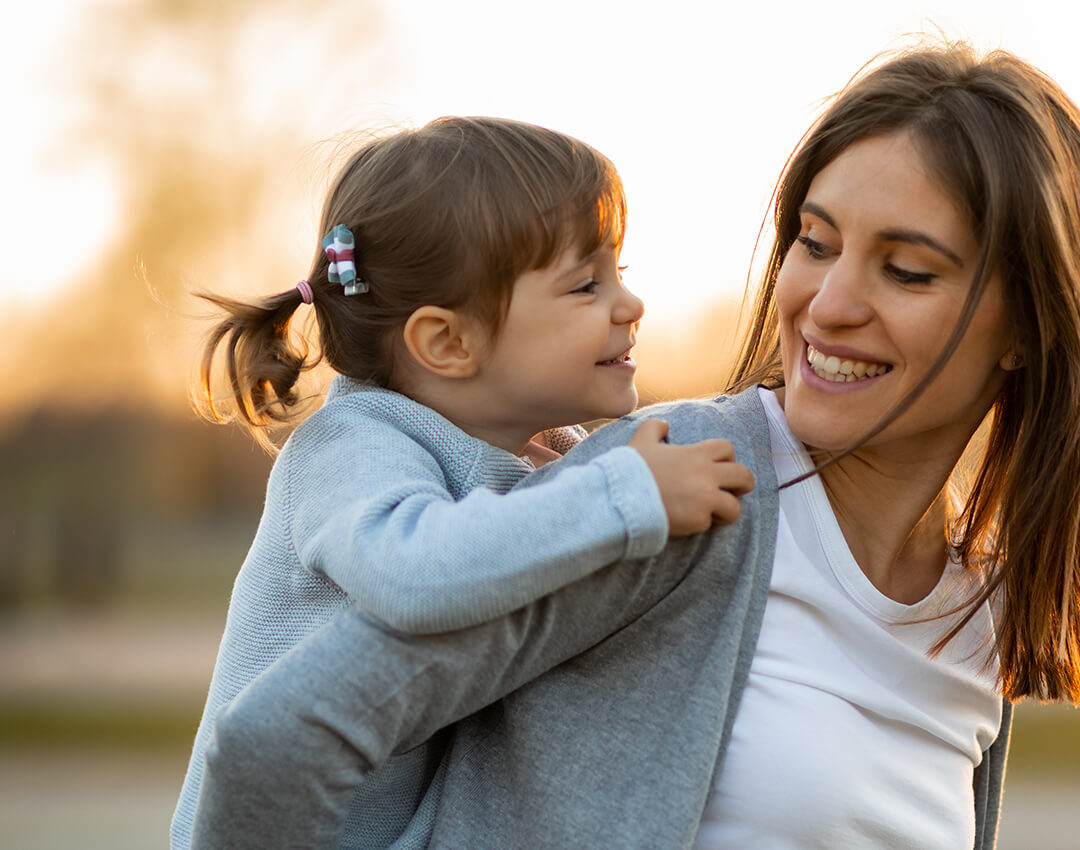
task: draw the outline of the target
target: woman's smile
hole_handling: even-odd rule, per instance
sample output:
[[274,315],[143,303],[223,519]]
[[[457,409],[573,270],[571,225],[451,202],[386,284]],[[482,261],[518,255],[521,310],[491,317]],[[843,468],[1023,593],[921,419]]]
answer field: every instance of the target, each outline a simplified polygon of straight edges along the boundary
[[846,383],[865,382],[875,377],[886,374],[892,368],[889,364],[875,362],[842,354],[827,354],[807,342],[805,360],[810,370],[819,377],[832,383]]
[[957,322],[970,289],[979,246],[968,217],[942,187],[908,134],[869,137],[852,145],[814,176],[799,210],[800,233],[788,251],[775,284],[785,376],[784,406],[789,425],[800,440],[813,448],[837,450],[851,448],[895,410],[932,371],[935,379],[872,442],[875,446],[894,445],[905,458],[960,451],[995,399],[1005,374],[999,364],[1011,344],[1000,281],[992,279],[986,287],[968,329],[950,359],[939,369],[935,363]]

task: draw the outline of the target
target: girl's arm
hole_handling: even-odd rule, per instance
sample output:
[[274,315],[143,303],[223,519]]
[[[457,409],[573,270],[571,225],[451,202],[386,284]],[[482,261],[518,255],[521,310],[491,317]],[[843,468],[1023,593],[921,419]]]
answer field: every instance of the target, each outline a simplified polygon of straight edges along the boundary
[[[446,469],[421,442],[387,423],[367,421],[361,438],[351,429],[319,426],[326,435],[286,450],[287,477],[295,516],[291,537],[302,565],[333,580],[367,613],[397,630],[412,633],[432,633],[465,628],[507,614],[616,560],[646,558],[660,551],[668,537],[668,505],[640,452],[607,439],[613,449],[594,455],[588,463],[562,466],[538,484],[503,495],[481,486],[456,501],[448,490]],[[328,483],[345,480],[349,489]],[[481,449],[475,462],[486,463]]]
[[[255,680],[219,715],[207,757],[194,824],[193,848],[335,847],[358,783],[393,754],[416,746],[447,725],[482,708],[634,621],[676,587],[692,564],[732,564],[752,558],[747,525],[741,524],[671,541],[658,557],[608,566],[505,617],[449,634],[412,636],[394,632],[352,607],[288,652]],[[691,442],[716,433],[719,417],[706,405],[686,405],[671,417],[673,442]],[[587,461],[630,433],[631,424],[619,423],[595,436],[568,457],[567,462]],[[736,452],[752,466],[760,462],[766,475],[771,472],[767,433],[757,439],[736,434]],[[749,516],[775,512],[776,488],[770,484],[750,496]]]
[[598,642],[640,616],[676,586],[691,564],[717,555],[726,528],[712,533],[674,540],[660,557],[609,566],[508,616],[458,632],[423,636],[394,633],[353,606],[303,641],[252,682],[218,715],[214,735],[208,746],[193,829],[192,849],[336,848],[356,787],[394,753],[407,751],[446,726],[482,708]]

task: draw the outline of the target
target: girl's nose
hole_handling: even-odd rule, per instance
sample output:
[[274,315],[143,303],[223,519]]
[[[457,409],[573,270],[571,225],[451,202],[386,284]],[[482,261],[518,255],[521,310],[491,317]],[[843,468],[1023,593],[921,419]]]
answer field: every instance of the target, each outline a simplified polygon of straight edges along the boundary
[[829,266],[810,302],[808,312],[811,321],[819,328],[856,327],[868,321],[873,312],[867,299],[865,274],[853,260],[847,260],[842,253],[839,258]]
[[612,320],[614,324],[638,323],[644,314],[644,302],[624,286],[621,286],[612,314]]

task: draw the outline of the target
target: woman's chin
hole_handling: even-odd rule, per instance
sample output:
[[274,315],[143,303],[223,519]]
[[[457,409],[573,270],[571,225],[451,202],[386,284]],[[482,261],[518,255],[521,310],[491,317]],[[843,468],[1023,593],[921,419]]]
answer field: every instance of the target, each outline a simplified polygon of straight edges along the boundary
[[793,435],[797,439],[811,452],[817,451],[826,452],[839,452],[851,447],[860,436],[845,429],[838,429],[835,421],[820,417],[800,416],[797,410],[793,412],[789,407],[785,412],[789,429]]

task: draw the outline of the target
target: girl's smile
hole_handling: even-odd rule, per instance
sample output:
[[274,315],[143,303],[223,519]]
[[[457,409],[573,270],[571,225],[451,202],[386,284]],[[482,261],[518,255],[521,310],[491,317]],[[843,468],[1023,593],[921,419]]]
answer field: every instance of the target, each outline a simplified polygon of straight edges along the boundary
[[[609,244],[583,258],[574,245],[545,268],[528,271],[516,280],[505,320],[483,354],[476,376],[461,384],[460,391],[471,393],[470,410],[457,423],[492,443],[512,450],[538,432],[561,424],[619,417],[633,410],[638,400],[634,380],[637,365],[631,355],[643,309],[642,302],[622,284],[617,250]],[[471,420],[483,416],[483,431]]]
[[[597,366],[636,370],[636,363],[630,353],[630,348],[626,351],[612,358],[604,360],[598,363]],[[631,343],[631,349],[636,342],[636,341]]]

